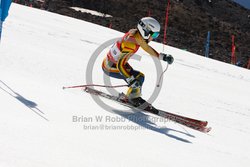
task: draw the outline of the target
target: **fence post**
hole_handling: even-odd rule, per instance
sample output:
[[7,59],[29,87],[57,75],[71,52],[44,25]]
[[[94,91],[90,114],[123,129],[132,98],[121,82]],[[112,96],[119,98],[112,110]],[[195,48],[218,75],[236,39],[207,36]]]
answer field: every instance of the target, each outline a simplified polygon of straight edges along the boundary
[[250,57],[248,61],[247,69],[250,69]]
[[209,57],[209,53],[210,39],[210,31],[208,31],[206,44],[205,47],[205,57]]
[[166,44],[167,42],[167,35],[166,31],[167,33],[168,20],[169,12],[170,4],[170,0],[168,0],[168,2],[166,10],[166,17],[165,15],[166,18],[164,30],[164,38],[163,43]]
[[235,49],[236,49],[235,42],[235,37],[236,36],[232,35],[232,51],[231,60],[231,64],[234,64],[235,66],[236,62]]

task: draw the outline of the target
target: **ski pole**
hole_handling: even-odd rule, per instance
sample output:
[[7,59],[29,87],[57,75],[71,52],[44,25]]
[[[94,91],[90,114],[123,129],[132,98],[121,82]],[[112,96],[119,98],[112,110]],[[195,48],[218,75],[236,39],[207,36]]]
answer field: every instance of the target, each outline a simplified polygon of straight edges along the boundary
[[69,86],[65,86],[61,88],[63,89],[78,88],[83,88],[93,86],[99,87],[114,88],[122,87],[126,87],[129,85],[116,85],[114,86],[110,85],[106,85],[92,84],[85,84],[87,85],[83,85]]
[[[160,87],[160,83],[162,79],[164,73],[167,71],[168,67],[169,64],[167,62],[167,65],[164,71],[162,72],[158,81],[158,84],[155,86]],[[164,54],[165,45],[166,41],[165,41],[161,44],[163,44],[163,52]]]
[[167,71],[169,63],[168,65],[167,63],[166,69],[161,73],[157,86],[158,88],[160,85],[160,83],[162,79],[164,73]]

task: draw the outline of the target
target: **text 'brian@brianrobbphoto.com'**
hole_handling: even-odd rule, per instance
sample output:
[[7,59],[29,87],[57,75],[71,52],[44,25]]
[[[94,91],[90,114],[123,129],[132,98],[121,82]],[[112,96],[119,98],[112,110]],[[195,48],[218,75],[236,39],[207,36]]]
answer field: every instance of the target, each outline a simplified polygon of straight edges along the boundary
[[117,116],[105,116],[98,115],[94,116],[72,116],[72,121],[73,123],[81,126],[83,130],[130,130],[134,131],[141,130],[159,128],[165,128],[163,127],[159,127],[158,123],[162,124],[166,124],[169,120],[159,117],[151,117],[146,115],[140,116],[135,115]]

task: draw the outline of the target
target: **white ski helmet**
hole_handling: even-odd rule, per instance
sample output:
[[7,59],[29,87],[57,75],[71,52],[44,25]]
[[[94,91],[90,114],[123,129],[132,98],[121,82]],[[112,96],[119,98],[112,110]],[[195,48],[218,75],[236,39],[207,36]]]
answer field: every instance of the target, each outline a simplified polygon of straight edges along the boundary
[[158,37],[160,32],[160,25],[158,21],[151,17],[145,17],[141,19],[138,23],[137,27],[142,37],[147,40],[150,36],[154,39]]

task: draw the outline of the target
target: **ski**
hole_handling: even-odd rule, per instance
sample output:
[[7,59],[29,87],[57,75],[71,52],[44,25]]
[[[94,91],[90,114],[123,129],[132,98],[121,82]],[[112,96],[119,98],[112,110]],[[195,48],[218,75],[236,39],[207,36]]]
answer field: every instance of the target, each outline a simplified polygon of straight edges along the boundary
[[160,112],[156,115],[158,115],[165,118],[178,123],[193,129],[196,130],[206,133],[209,133],[207,132],[211,131],[211,127],[207,127],[207,121],[203,121],[190,118],[182,116],[168,112],[160,110],[157,110]]
[[130,108],[134,108],[139,110],[142,111],[149,112],[159,116],[170,120],[180,124],[186,126],[190,128],[204,133],[208,133],[211,129],[211,127],[207,127],[208,122],[206,121],[199,120],[183,116],[168,112],[158,109],[154,108],[152,105],[148,104],[147,104],[148,106],[139,107],[135,107],[129,103],[122,100],[117,96],[114,96],[95,89],[89,87],[85,87],[84,91],[90,94],[99,96],[117,102],[122,105],[126,106]]
[[173,117],[174,120],[176,116],[177,118],[178,116],[178,119],[188,120],[186,121],[191,122],[197,125],[198,126],[205,127],[209,124],[207,123],[209,122],[200,120],[187,117],[175,114],[160,110],[160,109],[157,110],[161,113],[158,114],[161,114],[167,117]]

